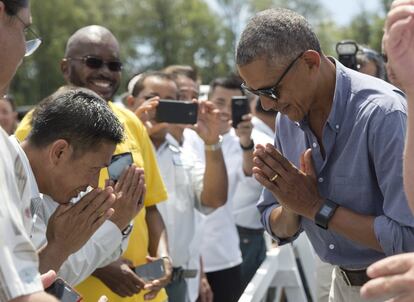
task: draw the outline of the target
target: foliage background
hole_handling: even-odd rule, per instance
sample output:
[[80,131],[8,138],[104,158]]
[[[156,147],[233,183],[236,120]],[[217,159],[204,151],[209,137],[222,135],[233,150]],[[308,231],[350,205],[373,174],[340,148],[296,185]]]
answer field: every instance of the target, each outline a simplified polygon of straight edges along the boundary
[[67,38],[81,27],[92,24],[102,25],[110,29],[120,41],[123,61],[125,66],[120,94],[124,91],[125,84],[132,75],[149,69],[158,69],[171,64],[187,64],[195,66],[198,70],[203,83],[207,83],[217,76],[222,76],[234,71],[234,51],[238,36],[247,20],[256,12],[271,7],[284,7],[292,9],[304,15],[313,24],[326,54],[335,55],[335,43],[344,39],[351,39],[380,51],[383,22],[391,0],[380,0],[382,10],[374,13],[361,9],[348,26],[339,26],[330,17],[318,0],[215,0],[218,9],[214,9],[204,0],[55,0],[51,1],[31,1],[34,28],[43,39],[43,44],[33,56],[25,59],[14,80],[10,89],[18,105],[36,104],[63,84],[59,63],[63,55]]

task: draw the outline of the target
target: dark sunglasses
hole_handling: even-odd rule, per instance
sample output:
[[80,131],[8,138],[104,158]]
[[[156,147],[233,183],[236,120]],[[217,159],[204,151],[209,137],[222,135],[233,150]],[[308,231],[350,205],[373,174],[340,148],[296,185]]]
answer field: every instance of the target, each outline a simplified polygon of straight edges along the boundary
[[258,96],[264,96],[270,98],[275,101],[277,101],[280,97],[280,93],[278,89],[277,89],[279,85],[298,59],[302,56],[304,52],[302,52],[291,62],[282,74],[275,84],[269,87],[264,88],[255,90],[249,87],[243,82],[241,85],[242,89],[243,89],[249,92]]
[[114,72],[118,72],[122,70],[123,66],[122,62],[114,60],[115,61],[105,61],[100,58],[95,57],[91,56],[84,56],[86,57],[76,58],[72,58],[70,57],[66,59],[73,60],[77,60],[81,61],[88,67],[92,69],[99,69],[106,65],[110,71]]

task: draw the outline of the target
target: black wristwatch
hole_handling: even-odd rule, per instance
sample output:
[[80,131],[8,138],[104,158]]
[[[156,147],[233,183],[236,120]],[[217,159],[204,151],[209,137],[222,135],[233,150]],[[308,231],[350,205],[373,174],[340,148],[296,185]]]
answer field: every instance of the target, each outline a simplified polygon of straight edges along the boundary
[[133,224],[131,222],[126,228],[121,231],[122,237],[123,235],[123,238],[127,237],[131,232],[133,228]]
[[338,207],[338,204],[328,199],[326,199],[324,203],[318,211],[315,216],[315,224],[323,229],[328,229],[328,225],[335,212]]

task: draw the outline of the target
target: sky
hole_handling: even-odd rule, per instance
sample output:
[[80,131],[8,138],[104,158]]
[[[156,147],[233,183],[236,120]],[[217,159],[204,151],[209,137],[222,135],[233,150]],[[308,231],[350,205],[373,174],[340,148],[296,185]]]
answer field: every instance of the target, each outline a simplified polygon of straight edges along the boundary
[[365,7],[369,11],[378,11],[382,9],[380,5],[379,0],[320,0],[322,4],[326,7],[330,13],[333,20],[334,20],[340,25],[345,25],[349,23],[354,15],[356,15],[360,11],[361,7]]
[[[335,20],[338,25],[347,25],[351,21],[352,17],[358,13],[363,6],[369,11],[379,11],[381,8],[380,4],[380,0],[319,0],[325,7],[328,11],[332,19]],[[205,0],[209,5],[215,9],[218,9],[217,5],[214,0]]]

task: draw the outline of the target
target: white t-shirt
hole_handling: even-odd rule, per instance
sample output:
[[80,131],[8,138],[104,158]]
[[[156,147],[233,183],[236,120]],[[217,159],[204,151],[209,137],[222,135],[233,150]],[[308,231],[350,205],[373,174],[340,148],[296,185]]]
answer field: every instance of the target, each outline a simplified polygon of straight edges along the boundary
[[[7,301],[19,297],[42,291],[43,289],[38,269],[39,263],[37,254],[29,238],[28,234],[31,228],[30,201],[32,188],[29,182],[30,178],[25,168],[23,158],[28,162],[26,157],[20,147],[16,148],[10,140],[4,131],[0,126],[0,198],[1,202],[0,213],[0,301]],[[24,157],[20,158],[22,152]]]
[[[236,135],[233,128],[223,136],[222,149],[227,170],[228,180],[228,199],[225,205],[217,209],[205,218],[204,233],[202,240],[201,248],[205,272],[214,272],[230,268],[240,264],[242,260],[239,244],[239,239],[233,216],[231,212],[232,208],[231,201],[235,191],[238,182],[241,178],[245,178],[242,169],[242,151],[239,145],[239,139]],[[205,161],[204,143],[200,137],[192,130],[186,129],[184,132],[184,141],[183,148],[193,150],[197,156]]]

